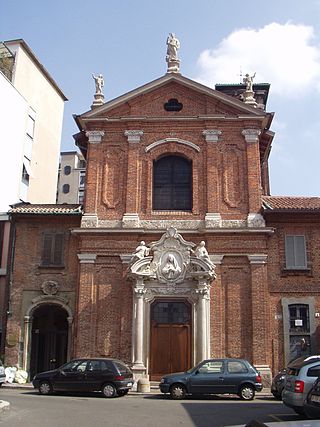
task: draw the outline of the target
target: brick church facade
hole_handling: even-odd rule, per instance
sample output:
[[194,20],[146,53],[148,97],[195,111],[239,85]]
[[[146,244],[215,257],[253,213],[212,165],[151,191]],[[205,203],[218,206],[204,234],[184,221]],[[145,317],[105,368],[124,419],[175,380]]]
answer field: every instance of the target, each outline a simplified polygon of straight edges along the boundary
[[[87,160],[85,199],[83,209],[70,205],[16,205],[10,213],[16,232],[9,299],[10,306],[6,335],[6,363],[19,364],[31,373],[54,367],[68,358],[82,356],[115,356],[132,365],[136,378],[147,377],[156,381],[165,373],[186,369],[203,359],[211,357],[243,357],[254,363],[268,381],[272,373],[299,354],[319,353],[320,273],[320,198],[296,197],[274,197],[269,195],[268,159],[274,134],[270,129],[273,115],[265,110],[269,85],[254,85],[255,103],[246,102],[244,85],[221,85],[212,90],[173,71],[162,77],[111,101],[94,103],[90,111],[75,117],[79,130],[74,139]],[[301,338],[305,338],[306,344],[302,349]],[[31,240],[36,248],[29,250]]]

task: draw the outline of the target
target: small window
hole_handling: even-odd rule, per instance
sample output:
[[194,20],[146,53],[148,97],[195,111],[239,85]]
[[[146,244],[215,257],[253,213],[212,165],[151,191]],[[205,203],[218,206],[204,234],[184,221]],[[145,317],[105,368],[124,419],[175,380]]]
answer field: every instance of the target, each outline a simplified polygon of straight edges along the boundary
[[306,244],[304,235],[287,235],[285,238],[285,245],[286,267],[288,269],[307,269],[306,250]]
[[32,139],[34,138],[34,134],[35,120],[30,116],[28,116],[27,125],[27,135]]
[[64,174],[66,175],[70,175],[71,171],[71,166],[68,165],[64,167]]
[[81,171],[79,175],[79,186],[80,188],[84,188],[85,184],[85,171]]
[[70,185],[68,184],[64,184],[62,188],[62,190],[64,194],[68,194],[70,190]]
[[86,161],[84,160],[79,160],[78,163],[78,168],[80,169],[84,169],[86,166]]
[[78,195],[78,202],[79,204],[83,204],[84,200],[84,190],[79,190]]
[[29,181],[30,177],[24,164],[23,163],[22,176],[22,182],[26,184],[27,186],[29,183]]
[[64,233],[44,233],[43,237],[42,266],[63,266],[63,260],[64,238]]
[[170,98],[164,105],[164,109],[169,112],[177,112],[182,110],[183,106],[183,104],[178,101],[178,100],[174,98]]

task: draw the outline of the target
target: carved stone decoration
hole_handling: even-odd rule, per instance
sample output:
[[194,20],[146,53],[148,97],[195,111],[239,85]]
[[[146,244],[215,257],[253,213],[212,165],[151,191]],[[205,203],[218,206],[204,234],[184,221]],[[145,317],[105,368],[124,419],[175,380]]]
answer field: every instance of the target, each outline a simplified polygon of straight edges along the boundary
[[104,204],[110,209],[115,209],[118,204],[119,204],[121,195],[119,190],[116,189],[122,188],[120,184],[123,178],[123,175],[121,165],[123,161],[123,154],[122,150],[116,150],[111,153],[107,153],[106,157],[103,172],[103,180],[102,199]]
[[242,203],[243,193],[244,193],[243,184],[243,176],[244,176],[242,164],[243,159],[241,158],[242,154],[240,150],[235,147],[227,148],[225,152],[224,152],[222,157],[223,159],[222,163],[223,171],[223,199],[226,204],[232,208],[237,207]]
[[[130,276],[135,279],[140,278],[153,281],[156,280],[160,283],[166,284],[170,288],[169,293],[174,293],[175,285],[184,282],[185,279],[198,281],[203,278],[210,281],[215,278],[214,264],[206,259],[193,255],[195,244],[184,240],[174,227],[170,227],[163,235],[159,241],[150,243],[150,252],[154,255],[145,256],[132,264],[130,268]],[[159,293],[159,286],[156,291]]]
[[49,280],[42,282],[41,288],[42,292],[46,295],[56,295],[59,291],[60,286],[59,286],[58,282],[50,280]]

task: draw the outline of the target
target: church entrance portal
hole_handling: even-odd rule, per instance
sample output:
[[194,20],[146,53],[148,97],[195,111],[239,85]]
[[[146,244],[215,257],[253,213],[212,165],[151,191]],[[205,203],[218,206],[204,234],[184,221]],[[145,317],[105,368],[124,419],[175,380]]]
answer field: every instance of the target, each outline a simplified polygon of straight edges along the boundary
[[184,371],[190,368],[191,358],[191,309],[189,304],[185,301],[154,301],[151,307],[151,337],[150,380],[159,380],[163,375],[174,372],[179,372]]
[[67,312],[62,308],[55,304],[47,305],[42,305],[34,311],[32,324],[31,345],[30,376],[32,378],[35,373],[54,369],[66,362],[67,358],[68,330]]

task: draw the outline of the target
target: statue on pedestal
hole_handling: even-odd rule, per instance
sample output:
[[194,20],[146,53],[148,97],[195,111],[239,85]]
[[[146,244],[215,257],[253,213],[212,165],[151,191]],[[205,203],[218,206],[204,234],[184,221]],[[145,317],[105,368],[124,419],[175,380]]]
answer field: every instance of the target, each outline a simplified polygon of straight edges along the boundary
[[246,85],[246,91],[251,92],[253,91],[253,80],[256,74],[255,72],[252,76],[251,76],[247,73],[243,79],[243,83],[247,84]]
[[96,76],[93,73],[92,76],[95,82],[96,92],[96,94],[102,94],[102,89],[104,85],[104,81],[103,76],[104,75],[100,74]]
[[99,107],[100,106],[104,104],[104,95],[102,91],[103,85],[104,87],[104,81],[102,73],[96,76],[93,74],[92,74],[95,84],[95,91],[93,105],[92,103],[91,108]]
[[180,47],[180,43],[178,39],[176,37],[174,33],[170,33],[168,37],[166,42],[167,46],[166,61],[168,64],[168,68],[167,72],[180,72],[179,68],[180,62],[179,58],[178,57],[178,50]]

